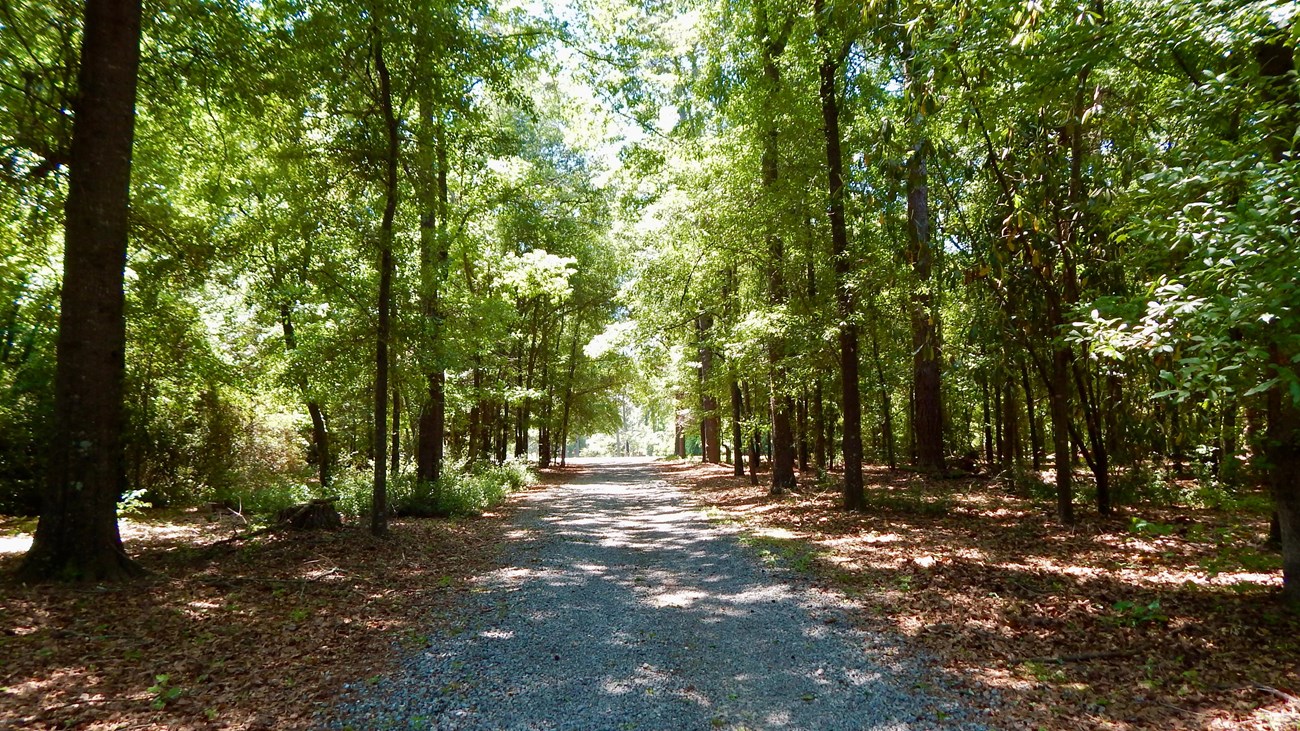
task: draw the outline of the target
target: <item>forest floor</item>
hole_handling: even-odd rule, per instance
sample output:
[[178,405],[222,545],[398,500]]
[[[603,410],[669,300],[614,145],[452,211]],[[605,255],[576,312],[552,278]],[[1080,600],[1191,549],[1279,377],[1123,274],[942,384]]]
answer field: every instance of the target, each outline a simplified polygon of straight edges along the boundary
[[[121,522],[127,549],[151,574],[143,580],[114,585],[28,587],[0,582],[0,729],[188,730],[193,729],[314,729],[318,712],[333,703],[344,683],[375,682],[393,663],[394,643],[419,647],[426,632],[467,587],[468,578],[493,567],[501,541],[501,513],[460,520],[393,520],[388,539],[376,539],[355,523],[336,531],[286,532],[214,549],[211,544],[246,528],[219,515],[193,510],[159,512]],[[33,520],[0,519],[0,575],[11,576],[25,550]]]
[[938,480],[903,471],[867,468],[869,511],[858,515],[841,511],[838,487],[806,480],[795,494],[769,498],[766,488],[732,476],[730,467],[671,461],[661,468],[666,479],[701,499],[713,519],[741,524],[754,543],[774,558],[806,570],[858,601],[864,626],[903,634],[964,683],[998,691],[1003,701],[995,726],[1010,729],[1300,729],[1300,618],[1285,611],[1278,601],[1280,559],[1260,546],[1267,533],[1267,516],[1209,509],[1126,507],[1105,519],[1086,511],[1072,530],[1056,525],[1049,501],[1011,494],[1001,482],[980,479]]
[[[995,480],[938,480],[875,469],[869,473],[870,511],[844,514],[835,488],[808,482],[796,494],[774,499],[723,467],[671,461],[659,467],[662,477],[695,495],[713,519],[738,523],[758,550],[813,576],[859,602],[864,628],[900,633],[965,684],[1002,695],[995,727],[1013,729],[1300,729],[1300,621],[1277,604],[1278,557],[1259,547],[1267,526],[1261,514],[1187,508],[1126,507],[1110,519],[1086,513],[1073,530],[1054,525],[1048,501],[1010,494]],[[81,587],[0,585],[0,729],[309,729],[346,683],[378,682],[394,665],[394,642],[415,649],[472,587],[471,578],[497,567],[508,505],[497,513],[466,520],[398,520],[388,540],[376,540],[355,524],[333,532],[279,534],[214,550],[208,546],[242,528],[198,511],[164,513],[122,524],[128,548],[152,575],[139,583]],[[0,575],[16,568],[31,521],[0,520]]]

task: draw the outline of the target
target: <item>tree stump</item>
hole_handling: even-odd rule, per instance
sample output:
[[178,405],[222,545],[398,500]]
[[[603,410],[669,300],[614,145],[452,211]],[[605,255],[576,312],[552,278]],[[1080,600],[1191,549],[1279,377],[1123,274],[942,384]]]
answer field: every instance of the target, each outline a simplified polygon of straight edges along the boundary
[[342,527],[342,520],[340,515],[333,505],[337,498],[313,499],[306,503],[282,509],[277,513],[275,523],[286,526],[294,530],[308,530],[331,529]]

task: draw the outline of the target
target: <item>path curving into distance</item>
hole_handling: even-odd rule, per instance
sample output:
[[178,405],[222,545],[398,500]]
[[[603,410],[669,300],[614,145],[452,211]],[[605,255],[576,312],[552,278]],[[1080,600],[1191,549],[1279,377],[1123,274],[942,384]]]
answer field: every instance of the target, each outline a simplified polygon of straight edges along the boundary
[[613,731],[719,729],[837,731],[980,728],[960,720],[970,715],[923,693],[935,680],[924,676],[895,641],[850,629],[844,605],[787,571],[767,565],[729,529],[708,523],[685,495],[657,478],[649,460],[581,461],[578,475],[569,483],[521,494],[511,521],[505,567],[480,577],[452,629],[434,629],[430,646],[404,660],[402,672],[353,689],[335,719],[335,728]]

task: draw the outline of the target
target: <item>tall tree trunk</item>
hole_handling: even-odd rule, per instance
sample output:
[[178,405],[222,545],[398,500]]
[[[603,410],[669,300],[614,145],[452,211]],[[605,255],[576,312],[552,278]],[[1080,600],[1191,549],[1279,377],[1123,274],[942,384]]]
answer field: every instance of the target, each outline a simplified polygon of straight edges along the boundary
[[[1300,611],[1300,407],[1283,377],[1279,377],[1277,382],[1268,392],[1268,424],[1266,436],[1266,455],[1277,520],[1277,531],[1282,550],[1284,600],[1296,611]],[[1295,64],[1293,47],[1284,38],[1257,45],[1256,55],[1265,84],[1264,96],[1283,105],[1285,109],[1269,142],[1274,162],[1280,163],[1296,153],[1294,132],[1300,112],[1300,99],[1294,83]],[[1270,346],[1270,362],[1278,376],[1288,373],[1300,355],[1283,348],[1289,334],[1284,331],[1270,334],[1275,340]],[[1297,220],[1283,222],[1294,230]],[[1279,328],[1283,326],[1275,322],[1270,327]]]
[[381,31],[372,27],[374,60],[379,81],[379,105],[384,118],[387,140],[384,183],[385,203],[379,236],[379,268],[378,323],[376,337],[376,380],[374,389],[375,427],[374,483],[371,511],[371,532],[378,537],[386,534],[388,513],[387,495],[386,446],[389,356],[391,291],[394,265],[392,251],[398,191],[398,126],[393,105],[389,71],[384,59]]
[[126,578],[142,572],[124,551],[117,525],[116,504],[126,484],[122,441],[125,332],[123,283],[127,248],[129,196],[142,9],[139,0],[86,0],[80,66],[69,161],[70,177],[65,209],[65,243],[55,382],[54,420],[46,488],[34,541],[18,572],[21,581],[60,580],[98,581]]
[[917,466],[925,470],[938,472],[944,469],[943,421],[941,392],[940,343],[937,312],[931,287],[934,252],[930,237],[930,222],[927,185],[927,142],[921,141],[914,149],[908,165],[908,221],[909,255],[917,285],[912,304],[913,381],[914,385],[913,432]]
[[[761,187],[770,196],[774,196],[779,178],[779,132],[777,124],[779,99],[782,83],[778,59],[784,52],[793,22],[793,16],[788,16],[782,29],[771,28],[765,0],[754,3],[755,19],[755,35],[761,50],[764,89],[760,124],[761,144]],[[782,343],[771,337],[767,346],[770,384],[769,404],[772,450],[772,479],[769,490],[772,495],[779,495],[795,487],[793,434],[790,421],[791,399],[781,392],[786,378]],[[768,303],[774,307],[782,306],[787,297],[784,274],[784,243],[776,228],[774,214],[766,217],[767,269]]]
[[813,449],[814,467],[820,472],[824,472],[828,467],[827,452],[827,444],[824,402],[824,389],[822,380],[819,378],[816,383],[811,408],[811,415],[813,423],[814,435]]
[[420,306],[429,333],[427,346],[431,363],[425,365],[426,399],[421,406],[416,450],[418,482],[434,482],[440,478],[446,438],[446,379],[443,367],[443,315],[441,305],[441,289],[446,277],[449,256],[448,227],[448,163],[446,133],[441,111],[436,105],[434,97],[440,88],[435,75],[433,83],[418,85],[417,93],[420,121],[417,127],[416,142],[421,174],[417,179],[421,211],[419,244]]
[[733,476],[740,477],[745,475],[743,451],[742,414],[742,396],[739,384],[733,377],[730,382],[730,394],[733,464]]
[[1109,485],[1109,453],[1107,449],[1107,441],[1104,431],[1105,416],[1100,396],[1092,391],[1099,381],[1087,369],[1087,365],[1076,358],[1071,363],[1080,404],[1083,413],[1089,448],[1084,450],[1087,461],[1093,473],[1096,486],[1097,507],[1099,514],[1105,516],[1111,514],[1111,499]]
[[561,425],[561,458],[560,465],[563,469],[567,464],[567,457],[571,408],[574,395],[574,380],[576,368],[580,327],[575,321],[569,356]]
[[697,327],[700,343],[699,349],[700,363],[700,378],[702,391],[700,428],[703,458],[705,462],[716,464],[721,461],[720,437],[720,423],[717,398],[710,392],[709,385],[714,357],[713,348],[709,340],[713,324],[713,316],[705,314],[697,317]]
[[[554,380],[551,376],[551,358],[549,330],[543,338],[543,344],[541,382],[546,391],[541,407],[541,417],[538,427],[538,467],[544,469],[550,466],[552,458],[552,451],[551,430],[553,419],[555,391]],[[560,319],[556,339],[562,344],[566,320]]]
[[[862,471],[863,451],[861,429],[861,406],[857,325],[854,321],[854,306],[850,281],[852,265],[847,249],[848,241],[845,217],[843,168],[836,83],[841,57],[828,50],[820,66],[820,99],[822,108],[829,195],[828,215],[832,237],[832,254],[837,310],[840,322],[839,333],[842,411],[844,423],[843,434],[844,473],[843,506],[849,510],[865,510],[866,505]],[[822,0],[816,0],[815,11],[818,17],[818,31],[823,46],[828,46],[827,32],[828,18]]]
[[[1290,392],[1282,386],[1276,386],[1268,391],[1268,425],[1266,439],[1266,451],[1270,484],[1274,500],[1277,531],[1282,550],[1283,580],[1283,596],[1292,607],[1300,608],[1300,410]],[[1291,360],[1275,345],[1272,350],[1273,362],[1279,371],[1290,366]]]

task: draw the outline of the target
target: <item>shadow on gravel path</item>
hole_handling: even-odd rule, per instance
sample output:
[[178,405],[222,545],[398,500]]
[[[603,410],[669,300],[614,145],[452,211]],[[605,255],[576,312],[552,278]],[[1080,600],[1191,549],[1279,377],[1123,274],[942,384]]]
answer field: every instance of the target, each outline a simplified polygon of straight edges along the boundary
[[354,695],[341,714],[353,728],[517,729],[906,729],[959,727],[960,710],[937,702],[922,691],[930,682],[890,641],[849,629],[844,606],[786,571],[768,566],[727,528],[710,525],[686,497],[657,478],[650,461],[612,460],[581,464],[571,482],[522,494],[513,519],[507,566],[477,579],[478,589],[464,608],[464,625],[434,638],[425,651],[409,659],[401,676]]

